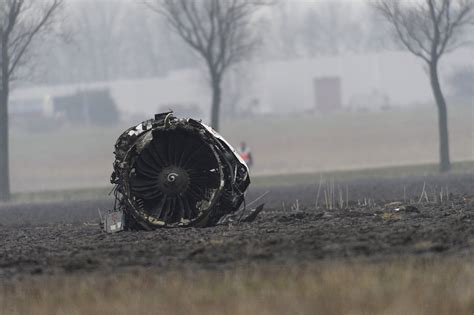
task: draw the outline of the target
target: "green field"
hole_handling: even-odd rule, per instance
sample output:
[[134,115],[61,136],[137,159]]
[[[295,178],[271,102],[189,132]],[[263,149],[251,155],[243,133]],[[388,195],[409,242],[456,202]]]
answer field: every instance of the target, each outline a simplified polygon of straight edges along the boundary
[[[252,147],[255,159],[255,166],[251,173],[255,178],[255,183],[266,180],[268,175],[281,174],[301,174],[378,168],[382,167],[427,164],[436,163],[438,152],[436,113],[435,109],[403,110],[389,112],[369,113],[341,113],[325,116],[304,115],[283,117],[270,117],[231,122],[223,121],[221,133],[235,146],[243,139]],[[11,169],[12,187],[14,192],[75,189],[97,187],[107,187],[112,168],[113,156],[113,146],[117,137],[128,125],[122,125],[109,128],[79,128],[63,126],[55,133],[45,132],[27,133],[20,129],[11,128]],[[452,161],[474,161],[474,110],[470,108],[452,108],[449,115],[451,150]]]

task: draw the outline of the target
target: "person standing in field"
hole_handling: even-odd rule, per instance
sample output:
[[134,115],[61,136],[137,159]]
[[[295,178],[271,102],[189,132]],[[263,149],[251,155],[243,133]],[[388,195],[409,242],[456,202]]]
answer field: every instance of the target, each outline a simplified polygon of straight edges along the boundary
[[251,166],[252,168],[253,162],[253,158],[250,147],[248,147],[246,143],[242,141],[238,149],[238,153],[250,169]]

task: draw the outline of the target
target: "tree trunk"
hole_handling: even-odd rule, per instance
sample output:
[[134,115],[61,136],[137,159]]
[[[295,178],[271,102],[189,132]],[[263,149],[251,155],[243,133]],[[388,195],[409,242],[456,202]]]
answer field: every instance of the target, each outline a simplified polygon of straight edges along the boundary
[[449,171],[451,167],[449,153],[449,141],[448,130],[447,109],[445,99],[440,86],[438,72],[438,63],[436,60],[429,63],[430,72],[430,76],[431,86],[438,110],[438,117],[439,139],[439,147],[440,161],[439,168],[441,172]]
[[8,111],[9,85],[9,68],[8,43],[8,39],[3,32],[0,35],[0,45],[1,49],[0,54],[0,63],[1,67],[0,80],[0,201],[8,201],[10,198],[10,187],[9,164],[9,134]]
[[8,99],[8,87],[7,89],[0,87],[0,201],[8,201],[10,198],[10,192],[9,169],[9,150],[8,117],[8,111],[7,107]]
[[219,129],[219,118],[220,114],[221,96],[221,83],[219,79],[217,78],[213,78],[211,79],[212,89],[212,97],[211,118],[211,125],[214,130],[218,131]]

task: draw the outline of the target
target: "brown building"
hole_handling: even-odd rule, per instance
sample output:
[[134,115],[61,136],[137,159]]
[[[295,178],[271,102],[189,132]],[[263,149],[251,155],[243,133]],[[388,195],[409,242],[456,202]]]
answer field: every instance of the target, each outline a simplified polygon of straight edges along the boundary
[[323,113],[327,113],[337,111],[342,108],[341,85],[341,81],[340,77],[333,76],[335,77],[322,77],[314,78],[313,83],[314,87],[315,101],[315,107],[317,111]]

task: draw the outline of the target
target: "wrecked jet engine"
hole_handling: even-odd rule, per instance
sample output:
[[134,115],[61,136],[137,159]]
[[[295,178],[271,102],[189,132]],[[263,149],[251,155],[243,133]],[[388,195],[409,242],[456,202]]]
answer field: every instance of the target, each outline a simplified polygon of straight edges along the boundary
[[170,112],[155,115],[154,119],[148,120],[125,131],[118,139],[115,145],[115,160],[111,183],[115,185],[114,193],[116,198],[115,208],[112,214],[124,213],[112,228],[142,229],[150,230],[162,227],[190,226],[203,227],[215,225],[221,218],[238,210],[244,200],[244,194],[250,183],[248,167],[228,142],[210,127],[194,119],[179,119]]

